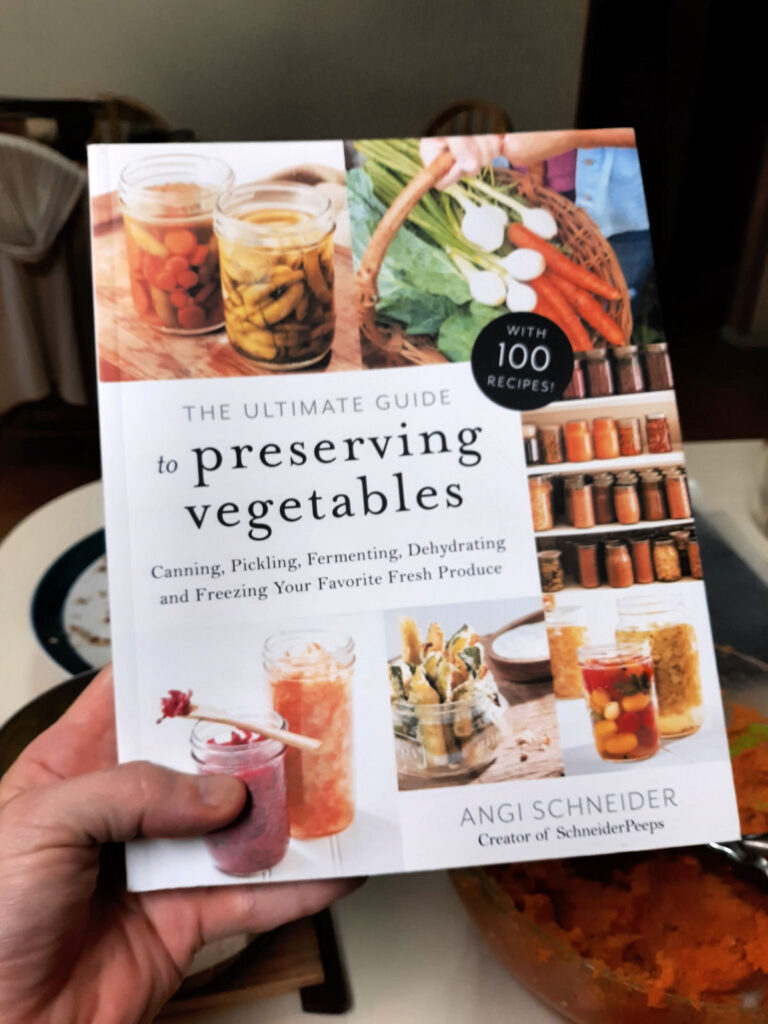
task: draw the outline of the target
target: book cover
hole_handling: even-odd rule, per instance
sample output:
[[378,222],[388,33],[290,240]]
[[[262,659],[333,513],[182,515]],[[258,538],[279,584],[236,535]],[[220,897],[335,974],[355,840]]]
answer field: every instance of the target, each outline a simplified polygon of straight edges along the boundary
[[132,890],[369,874],[684,845],[738,838],[738,820],[669,353],[658,312],[649,229],[637,152],[631,144],[574,149],[565,133],[544,133],[535,160],[523,161],[514,136],[270,143],[93,146],[89,151],[100,408],[119,755],[193,772],[235,774],[249,787],[247,809],[233,825],[199,840],[137,841],[126,853]]

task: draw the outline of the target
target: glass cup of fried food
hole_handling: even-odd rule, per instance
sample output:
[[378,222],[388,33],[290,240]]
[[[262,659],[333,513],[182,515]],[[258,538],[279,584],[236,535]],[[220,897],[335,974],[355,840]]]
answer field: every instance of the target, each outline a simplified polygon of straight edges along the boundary
[[307,368],[323,360],[331,349],[335,327],[333,241],[334,219],[331,198],[309,186],[248,183],[229,190],[219,197],[213,222],[219,244],[226,329],[230,342],[239,353],[264,368],[283,371]]

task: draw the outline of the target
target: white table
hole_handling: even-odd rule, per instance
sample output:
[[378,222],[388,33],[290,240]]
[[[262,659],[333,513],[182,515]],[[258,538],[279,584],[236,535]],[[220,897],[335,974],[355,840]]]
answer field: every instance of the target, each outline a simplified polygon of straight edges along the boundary
[[[563,1020],[529,995],[491,957],[458,900],[444,872],[374,878],[336,908],[335,915],[342,950],[347,964],[355,1005],[344,1019],[352,1024],[448,1024],[500,1020],[514,1024],[551,1024]],[[0,544],[0,650],[4,650],[3,685],[0,689],[0,720],[67,675],[38,645],[30,628],[29,609],[35,586],[46,569],[66,548],[102,525],[101,486],[93,483],[64,495],[30,515]],[[697,507],[712,517],[732,545],[768,578],[768,542],[749,517],[748,510],[761,450],[760,441],[698,442],[686,445],[687,462]],[[192,1024],[302,1024],[339,1018],[307,1016],[301,1010],[298,995],[292,994],[225,1010],[191,1013],[182,1018]]]

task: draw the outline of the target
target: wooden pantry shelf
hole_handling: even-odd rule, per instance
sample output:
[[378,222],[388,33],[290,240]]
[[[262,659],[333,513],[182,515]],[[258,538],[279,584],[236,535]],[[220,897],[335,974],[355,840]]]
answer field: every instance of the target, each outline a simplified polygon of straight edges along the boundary
[[642,584],[635,582],[629,587],[620,588],[612,587],[605,582],[598,587],[586,588],[576,584],[568,584],[562,590],[551,592],[560,595],[581,595],[604,594],[608,592],[635,590],[640,590],[650,597],[670,592],[670,587],[676,587],[682,584],[687,587],[697,584],[701,585],[703,581],[688,577],[683,577],[679,580],[665,582],[656,580],[652,583]]
[[625,456],[613,459],[597,459],[584,462],[567,462],[527,466],[526,471],[529,476],[542,475],[569,475],[577,473],[586,473],[593,474],[600,471],[607,472],[614,470],[641,469],[671,466],[684,465],[684,453],[682,448],[669,453],[655,454],[647,453],[635,456]]
[[553,402],[539,409],[523,415],[524,421],[528,421],[538,414],[544,415],[549,411],[557,411],[581,409],[612,408],[621,408],[630,405],[640,405],[648,407],[648,411],[652,411],[651,406],[655,403],[662,405],[676,404],[676,393],[672,389],[661,391],[647,391],[629,394],[618,394],[600,397],[591,397]]
[[559,536],[588,536],[597,534],[616,533],[636,531],[652,531],[662,528],[681,527],[695,523],[692,517],[684,519],[668,519],[652,521],[641,521],[635,524],[601,524],[591,528],[578,528],[567,526],[556,526],[551,530],[535,532],[536,538],[545,538]]

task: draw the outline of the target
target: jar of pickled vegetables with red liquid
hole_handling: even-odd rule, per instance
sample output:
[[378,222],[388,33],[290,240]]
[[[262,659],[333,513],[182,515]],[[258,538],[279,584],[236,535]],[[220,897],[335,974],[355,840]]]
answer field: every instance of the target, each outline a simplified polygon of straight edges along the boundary
[[[262,736],[255,731],[233,730],[231,726],[200,720],[193,729],[190,740],[192,757],[200,774],[228,774],[240,779],[248,789],[249,797],[245,809],[232,823],[205,836],[205,842],[217,868],[226,874],[244,876],[275,867],[286,854],[289,842],[285,746],[274,739]],[[260,722],[274,729],[284,729],[286,724],[280,716],[269,710],[242,709],[237,715],[255,726]]]
[[131,296],[136,314],[143,321],[165,332],[180,334],[204,333],[223,326],[223,313],[217,241],[213,229],[213,211],[218,196],[234,182],[231,167],[219,159],[199,154],[172,154],[145,158],[130,164],[121,173],[118,190],[119,203],[124,219]]
[[581,647],[578,653],[586,700],[592,724],[594,741],[600,757],[607,761],[635,761],[650,758],[658,752],[660,743],[657,716],[653,661],[648,643],[635,644],[617,644]]
[[352,700],[354,644],[350,637],[324,630],[278,632],[265,641],[263,653],[264,668],[271,687],[273,709],[287,721],[289,730],[321,741],[321,748],[313,753],[291,748],[287,752],[287,791],[291,836],[299,838],[328,836],[342,831],[351,824],[354,814],[353,724]]

